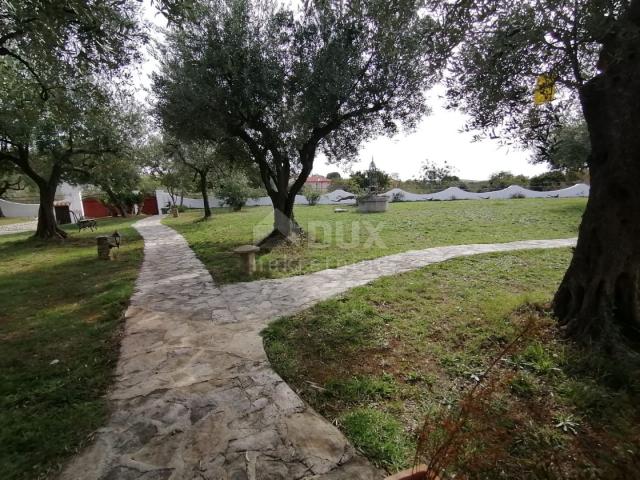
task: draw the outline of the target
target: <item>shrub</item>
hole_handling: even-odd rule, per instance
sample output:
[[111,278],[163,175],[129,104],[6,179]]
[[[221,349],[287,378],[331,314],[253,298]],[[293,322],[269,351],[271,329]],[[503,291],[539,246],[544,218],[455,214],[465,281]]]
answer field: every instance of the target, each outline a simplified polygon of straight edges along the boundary
[[250,187],[248,180],[245,175],[236,173],[237,174],[232,174],[220,181],[216,189],[216,195],[223,200],[225,204],[229,206],[235,211],[240,211],[249,198],[253,198],[255,194],[254,190]]
[[334,179],[331,184],[328,188],[328,192],[332,192],[336,190],[344,190],[351,193],[355,195],[359,194],[362,190],[356,181],[351,178],[346,179]]
[[529,185],[531,189],[543,191],[554,190],[562,188],[567,185],[567,177],[562,171],[554,170],[556,171],[551,171],[532,177],[529,182]]
[[309,187],[305,187],[303,191],[303,194],[307,200],[309,205],[312,206],[316,205],[319,200],[321,196],[321,193],[317,190],[313,188]]

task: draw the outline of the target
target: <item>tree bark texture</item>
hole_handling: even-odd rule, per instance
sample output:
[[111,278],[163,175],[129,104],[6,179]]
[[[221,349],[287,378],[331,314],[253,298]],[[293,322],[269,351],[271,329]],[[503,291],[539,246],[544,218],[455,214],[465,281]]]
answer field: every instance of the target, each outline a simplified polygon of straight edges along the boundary
[[200,188],[203,200],[204,210],[204,218],[206,219],[211,218],[212,214],[210,206],[208,193],[207,186],[207,177],[206,172],[198,172],[200,179]]
[[63,230],[58,227],[54,212],[54,205],[57,182],[52,185],[48,182],[39,183],[39,197],[40,203],[39,207],[37,227],[35,237],[42,239],[63,238],[67,238],[68,234]]
[[640,0],[633,0],[625,17],[621,17],[617,29],[606,39],[601,53],[600,66],[601,73],[584,85],[580,92],[582,107],[589,130],[592,152],[588,161],[591,178],[590,195],[579,231],[579,237],[572,261],[554,298],[554,311],[569,337],[588,343],[599,343],[609,350],[640,351]]

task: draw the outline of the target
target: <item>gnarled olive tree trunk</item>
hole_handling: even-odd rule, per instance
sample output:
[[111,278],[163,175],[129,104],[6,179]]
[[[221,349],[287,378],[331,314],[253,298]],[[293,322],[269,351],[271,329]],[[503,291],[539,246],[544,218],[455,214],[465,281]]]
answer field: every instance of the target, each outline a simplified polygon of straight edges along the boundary
[[304,231],[295,220],[294,209],[296,195],[300,192],[311,172],[315,155],[315,144],[306,147],[300,153],[299,163],[303,166],[294,182],[290,183],[289,161],[285,163],[286,168],[280,170],[277,180],[277,188],[270,185],[270,181],[263,164],[261,164],[261,172],[263,181],[274,208],[274,227],[272,232],[258,244],[266,250],[284,242],[293,240]]
[[592,152],[589,161],[591,180],[590,195],[580,228],[577,246],[569,268],[555,296],[554,311],[570,337],[585,341],[595,341],[615,350],[625,346],[640,352],[640,1],[634,0],[626,16],[620,19],[618,30],[608,38],[603,47],[600,63],[601,73],[581,88],[581,101],[591,140]]
[[67,238],[68,234],[63,230],[58,227],[54,211],[55,194],[62,177],[62,167],[60,162],[54,163],[48,176],[41,175],[35,171],[30,162],[30,154],[28,145],[17,145],[17,156],[11,157],[11,161],[26,175],[37,185],[39,192],[39,205],[37,227],[35,237],[40,239]]
[[121,200],[112,189],[108,187],[104,187],[105,192],[109,198],[111,204],[115,210],[120,216],[124,218],[128,217],[128,210],[126,204],[123,202]]
[[68,234],[63,230],[58,227],[54,211],[54,205],[57,182],[38,182],[40,206],[39,204],[37,227],[35,235],[39,239],[67,238]]
[[296,194],[299,190],[295,191],[287,189],[282,192],[269,192],[269,197],[271,198],[274,210],[274,227],[272,232],[259,242],[260,246],[266,249],[276,246],[281,243],[292,240],[303,231],[295,219],[294,212],[294,206]]

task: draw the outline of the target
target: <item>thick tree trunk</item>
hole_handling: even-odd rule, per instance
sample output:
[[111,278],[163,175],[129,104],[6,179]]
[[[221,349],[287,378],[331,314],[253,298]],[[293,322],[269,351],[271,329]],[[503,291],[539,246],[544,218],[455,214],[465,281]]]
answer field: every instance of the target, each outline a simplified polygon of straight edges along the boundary
[[569,336],[582,341],[596,342],[613,351],[640,351],[640,75],[640,1],[634,0],[627,17],[620,21],[620,28],[604,45],[600,65],[602,72],[583,87],[580,93],[585,118],[589,129],[592,151],[589,161],[591,180],[590,195],[580,228],[578,243],[569,268],[555,296],[554,311]]
[[267,250],[285,242],[289,242],[294,241],[296,237],[302,233],[302,229],[295,220],[293,209],[294,209],[295,193],[290,191],[281,193],[277,192],[270,194],[274,209],[274,226],[273,230],[269,235],[259,242],[259,246]]
[[256,142],[244,132],[240,131],[240,138],[244,140],[251,151],[259,167],[262,181],[272,202],[274,210],[274,227],[272,232],[257,244],[263,248],[268,249],[281,243],[294,241],[297,236],[302,233],[302,229],[295,220],[293,212],[296,196],[303,186],[311,172],[315,156],[316,147],[322,136],[315,137],[308,141],[299,152],[298,162],[303,166],[294,182],[290,183],[291,162],[288,157],[276,148],[269,149],[275,163],[279,168],[273,169],[267,161],[265,150],[260,148]]
[[117,200],[112,200],[113,206],[118,216],[125,218],[129,216],[128,215],[127,207],[124,203],[119,201],[116,199]]
[[[67,238],[68,234],[59,228],[57,224],[54,212],[54,204],[56,187],[49,184],[40,183],[39,185],[39,195],[40,201],[37,228],[35,237],[42,239],[63,238]],[[56,186],[58,184],[54,182]]]
[[204,210],[204,218],[206,219],[210,218],[212,214],[210,206],[208,192],[207,187],[207,183],[206,174],[199,173],[200,177],[200,188],[203,200]]
[[126,205],[121,201],[119,199],[113,190],[109,188],[105,188],[105,192],[106,192],[114,208],[118,214],[124,218],[128,217],[127,209]]

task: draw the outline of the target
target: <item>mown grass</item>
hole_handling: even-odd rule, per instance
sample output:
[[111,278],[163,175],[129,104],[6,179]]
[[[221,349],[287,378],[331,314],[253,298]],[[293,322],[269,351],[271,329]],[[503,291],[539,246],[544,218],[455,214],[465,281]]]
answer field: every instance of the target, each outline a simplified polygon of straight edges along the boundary
[[9,225],[19,223],[23,223],[32,221],[35,219],[28,217],[0,217],[0,226],[5,225]]
[[[414,249],[456,244],[504,242],[531,239],[563,238],[575,236],[587,200],[581,198],[571,199],[530,199],[395,203],[390,203],[388,213],[358,214],[352,206],[348,212],[334,213],[335,206],[297,206],[296,219],[308,234],[299,246],[283,246],[258,256],[256,278],[274,278],[302,274]],[[232,250],[239,245],[254,243],[270,231],[273,221],[271,207],[252,207],[239,212],[215,209],[213,218],[201,222],[201,213],[197,211],[181,214],[180,218],[168,218],[163,221],[184,235],[193,249],[219,283],[247,280],[241,273]]]
[[[43,478],[53,476],[62,462],[85,442],[89,434],[104,423],[107,413],[105,397],[117,359],[122,318],[141,262],[143,246],[142,240],[130,224],[137,219],[100,220],[98,232],[78,232],[69,227],[70,238],[62,242],[43,242],[30,238],[31,233],[0,236],[0,359],[0,477],[7,480]],[[116,261],[106,262],[97,259],[95,241],[97,235],[111,234],[116,228],[124,239]]]
[[264,332],[265,347],[271,364],[302,397],[343,431],[373,462],[392,471],[412,465],[417,436],[425,419],[434,422],[452,412],[499,351],[515,337],[532,317],[538,326],[515,351],[500,362],[495,373],[505,379],[482,413],[485,424],[476,422],[477,429],[466,433],[472,438],[470,445],[455,444],[459,450],[448,466],[447,475],[457,478],[511,479],[516,478],[634,478],[640,465],[640,369],[610,363],[607,359],[563,340],[545,308],[567,267],[572,252],[567,249],[492,254],[456,259],[395,277],[384,278],[298,314],[272,323]]

